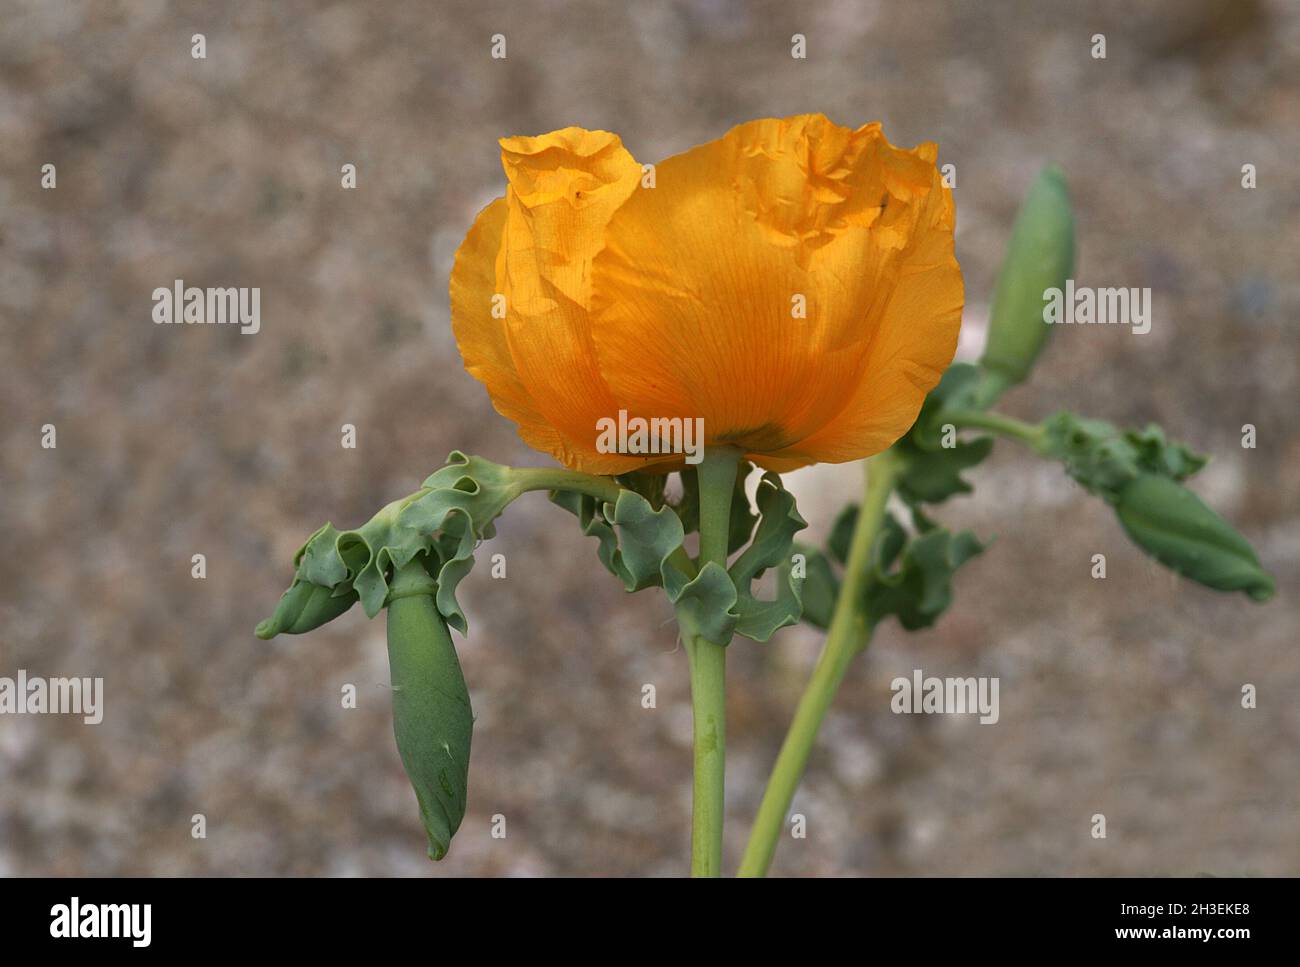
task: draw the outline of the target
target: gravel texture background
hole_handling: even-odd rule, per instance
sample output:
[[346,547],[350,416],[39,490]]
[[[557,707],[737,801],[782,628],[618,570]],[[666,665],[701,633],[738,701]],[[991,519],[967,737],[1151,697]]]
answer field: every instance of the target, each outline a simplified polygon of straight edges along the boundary
[[[503,188],[495,138],[576,124],[618,131],[639,160],[660,160],[751,118],[821,110],[843,125],[881,119],[895,144],[934,140],[957,171],[958,253],[968,284],[962,355],[978,353],[995,274],[1021,193],[1048,159],[1064,165],[1079,213],[1079,284],[1152,287],[1156,317],[1142,339],[1120,327],[1061,330],[1030,384],[1007,397],[1006,410],[1031,419],[1064,407],[1134,426],[1153,420],[1215,459],[1194,486],[1256,544],[1281,593],[1264,607],[1175,580],[1130,548],[1109,510],[1009,443],[977,472],[977,495],[947,504],[942,518],[998,540],[958,578],[956,604],[934,629],[909,636],[891,624],[850,671],[796,801],[809,836],[781,844],[777,874],[1300,874],[1300,614],[1300,433],[1296,430],[1300,227],[1300,7],[1284,0],[1106,3],[661,2],[241,3],[0,0],[0,475],[0,674],[104,676],[107,714],[94,728],[70,716],[0,716],[0,874],[682,874],[687,864],[691,724],[685,662],[661,595],[624,595],[570,519],[537,495],[509,510],[492,550],[506,554],[508,579],[494,582],[482,559],[461,592],[472,627],[460,649],[477,715],[469,813],[446,862],[432,865],[392,739],[383,626],[356,612],[310,636],[257,642],[251,632],[288,582],[292,552],[323,520],[354,526],[462,448],[508,463],[541,465],[462,368],[448,327],[447,278],[453,254],[478,209]],[[799,627],[762,646],[740,639],[730,651],[727,867],[735,867],[765,777],[821,638]],[[1001,721],[891,714],[889,680],[919,667],[928,674],[1001,676]],[[261,286],[262,331],[153,325],[151,291],[179,277],[194,285]],[[859,488],[858,466],[818,466],[788,478],[817,536]],[[340,165],[358,165],[357,190],[340,189]],[[1107,580],[1088,577],[1092,554],[1108,555]],[[358,449],[340,448],[341,424],[357,426]],[[789,56],[794,32],[808,36],[807,60]],[[1240,707],[1242,684],[1258,686],[1258,709]],[[658,709],[640,707],[642,684],[657,685]],[[190,578],[192,554],[207,555],[207,579]],[[1242,424],[1258,426],[1258,448],[1240,447]],[[507,35],[507,59],[488,56],[494,33]],[[1107,59],[1089,56],[1094,32],[1107,35]],[[57,425],[57,450],[39,446],[44,423]],[[340,708],[345,683],[358,686],[359,708]],[[57,189],[39,187],[44,163],[57,165]],[[1258,188],[1241,188],[1242,164],[1257,165]],[[1108,838],[1090,836],[1092,814],[1106,814]],[[504,841],[488,835],[493,814],[508,818]],[[196,32],[207,35],[206,60],[189,55]],[[190,837],[196,813],[207,817],[207,838]]]

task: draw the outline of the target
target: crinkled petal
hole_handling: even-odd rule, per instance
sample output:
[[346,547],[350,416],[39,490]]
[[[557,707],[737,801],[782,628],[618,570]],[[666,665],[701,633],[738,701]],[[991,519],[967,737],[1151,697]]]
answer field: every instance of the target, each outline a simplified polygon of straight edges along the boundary
[[456,255],[450,279],[450,299],[452,328],[467,371],[486,386],[497,411],[518,425],[520,436],[534,448],[551,453],[563,448],[558,432],[547,421],[518,376],[507,340],[504,320],[493,316],[493,297],[499,293],[497,270],[507,209],[506,200],[499,197],[480,212]]
[[[597,420],[617,415],[613,398],[597,367],[589,329],[590,261],[601,245],[608,218],[635,187],[642,170],[614,134],[569,128],[538,137],[503,138],[502,161],[509,183],[507,194],[483,212],[458,255],[452,278],[452,326],[469,371],[486,385],[498,411],[518,424],[521,437],[570,467],[596,473],[618,473],[645,466],[647,458],[596,451]],[[504,298],[504,318],[493,318],[493,296]]]
[[[876,452],[903,433],[955,350],[957,318],[950,314],[951,285],[943,285],[931,304],[918,286],[898,287],[938,265],[956,279],[960,307],[960,276],[951,253],[951,204],[935,170],[933,145],[906,152],[889,146],[875,123],[851,132],[818,115],[751,122],[657,166],[656,187],[638,190],[614,213],[593,264],[592,334],[605,382],[629,412],[647,416],[704,417],[707,442],[739,446],[760,463],[785,469],[823,459],[852,459]],[[843,414],[857,400],[880,407],[878,412],[850,421]]]
[[597,420],[616,415],[618,408],[598,366],[590,330],[591,260],[603,244],[605,229],[612,214],[636,188],[642,170],[615,134],[568,128],[543,136],[502,139],[502,162],[509,182],[501,280],[507,300],[506,335],[518,377],[562,442],[552,453],[566,465],[593,472],[619,472],[644,465],[644,459],[596,452]]

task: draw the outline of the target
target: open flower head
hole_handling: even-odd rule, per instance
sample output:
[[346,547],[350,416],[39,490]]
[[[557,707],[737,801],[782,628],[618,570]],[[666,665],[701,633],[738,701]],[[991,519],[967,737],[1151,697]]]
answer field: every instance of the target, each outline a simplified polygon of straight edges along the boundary
[[457,255],[451,278],[452,327],[468,371],[486,385],[497,410],[518,425],[523,440],[572,468],[602,474],[681,466],[681,458],[601,451],[598,427],[623,411],[632,419],[703,419],[705,445],[737,447],[760,466],[781,472],[816,462],[848,462],[884,450],[905,432],[954,355],[963,301],[962,277],[953,253],[954,206],[937,170],[934,143],[904,150],[887,143],[877,122],[853,130],[836,126],[820,114],[753,121],[645,171],[613,133],[569,128],[536,137],[510,137],[500,141],[508,189],[479,215]]

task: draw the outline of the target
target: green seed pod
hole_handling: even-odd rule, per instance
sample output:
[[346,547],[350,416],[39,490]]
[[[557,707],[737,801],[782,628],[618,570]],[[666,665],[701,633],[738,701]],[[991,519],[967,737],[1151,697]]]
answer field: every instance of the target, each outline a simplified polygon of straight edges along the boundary
[[1029,190],[1019,212],[995,290],[986,345],[980,365],[989,375],[980,403],[986,406],[1005,388],[1023,382],[1052,331],[1043,318],[1044,292],[1051,288],[1064,289],[1074,265],[1074,220],[1063,174],[1058,166],[1052,165],[1043,170]]
[[266,641],[279,633],[300,634],[313,630],[344,613],[359,599],[355,591],[334,597],[332,589],[301,580],[296,580],[282,596],[272,616],[259,624],[255,631],[257,637]]
[[473,719],[468,691],[445,620],[435,606],[436,585],[417,558],[394,576],[387,612],[387,631],[395,735],[401,760],[415,792],[429,843],[429,856],[436,861],[446,855],[451,839],[461,823],[466,809],[468,770]]
[[1120,488],[1116,505],[1119,519],[1131,539],[1168,568],[1211,588],[1227,591],[1243,591],[1257,601],[1267,600],[1274,592],[1274,581],[1260,564],[1249,542],[1189,490],[1167,477],[1142,473]]

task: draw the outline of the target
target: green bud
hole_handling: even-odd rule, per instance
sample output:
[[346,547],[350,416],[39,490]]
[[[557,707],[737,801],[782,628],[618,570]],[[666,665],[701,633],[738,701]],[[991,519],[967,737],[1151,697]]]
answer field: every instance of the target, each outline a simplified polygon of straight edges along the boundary
[[1019,212],[995,290],[987,340],[980,364],[988,375],[980,403],[986,407],[1004,388],[1023,382],[1050,335],[1051,327],[1043,321],[1044,291],[1052,287],[1063,289],[1074,265],[1074,220],[1063,174],[1055,164],[1044,169],[1029,190]]
[[1133,541],[1168,568],[1205,586],[1224,591],[1243,591],[1256,601],[1268,600],[1274,592],[1274,580],[1263,569],[1248,541],[1189,490],[1167,477],[1144,472],[1123,485],[1119,491],[1116,509],[1123,527]]
[[417,558],[395,575],[387,611],[387,631],[395,736],[402,764],[414,789],[429,843],[429,856],[436,860],[444,857],[466,811],[468,773],[473,717],[467,687],[446,623],[433,601],[436,585]]
[[298,579],[282,595],[271,618],[264,620],[257,626],[255,633],[258,638],[267,640],[280,633],[299,634],[310,631],[332,620],[347,611],[358,599],[357,593],[352,591],[336,596],[331,588]]

